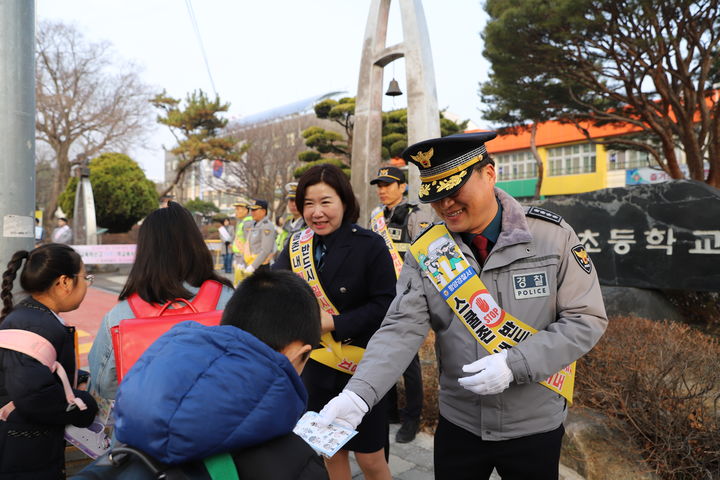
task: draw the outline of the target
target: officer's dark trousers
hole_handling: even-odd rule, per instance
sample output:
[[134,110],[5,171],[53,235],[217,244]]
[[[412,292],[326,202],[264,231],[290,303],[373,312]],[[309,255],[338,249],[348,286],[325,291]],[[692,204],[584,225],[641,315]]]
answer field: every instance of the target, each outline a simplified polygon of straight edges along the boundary
[[[403,378],[405,389],[406,406],[401,413],[403,420],[408,419],[419,419],[422,411],[423,403],[423,384],[419,357],[417,353],[403,374]],[[394,385],[388,393],[389,405],[391,409],[397,408],[397,390]]]
[[504,441],[484,441],[479,437],[453,424],[440,416],[434,439],[434,467],[436,480],[484,480],[489,478],[494,467],[503,480],[558,480],[560,451],[564,429],[563,425],[552,431]]

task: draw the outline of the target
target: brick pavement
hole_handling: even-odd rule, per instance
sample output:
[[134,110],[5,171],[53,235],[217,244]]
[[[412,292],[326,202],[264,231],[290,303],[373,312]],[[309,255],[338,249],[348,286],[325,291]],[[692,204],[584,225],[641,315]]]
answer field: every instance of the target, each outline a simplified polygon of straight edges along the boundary
[[94,287],[89,287],[84,300],[78,309],[74,311],[61,313],[60,315],[68,324],[76,327],[78,333],[78,337],[80,360],[80,368],[88,369],[87,356],[89,350],[101,323],[103,317],[117,302],[117,294]]

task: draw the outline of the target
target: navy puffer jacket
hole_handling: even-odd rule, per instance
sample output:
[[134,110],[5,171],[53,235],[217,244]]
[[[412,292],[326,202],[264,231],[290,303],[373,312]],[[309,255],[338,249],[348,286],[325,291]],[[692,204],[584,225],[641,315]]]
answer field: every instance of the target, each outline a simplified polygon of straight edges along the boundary
[[232,326],[205,327],[195,322],[182,322],[158,339],[142,356],[123,379],[116,400],[116,435],[118,440],[144,451],[164,463],[175,464],[204,458],[215,454],[257,445],[290,432],[305,410],[307,394],[300,378],[287,358],[245,331]]

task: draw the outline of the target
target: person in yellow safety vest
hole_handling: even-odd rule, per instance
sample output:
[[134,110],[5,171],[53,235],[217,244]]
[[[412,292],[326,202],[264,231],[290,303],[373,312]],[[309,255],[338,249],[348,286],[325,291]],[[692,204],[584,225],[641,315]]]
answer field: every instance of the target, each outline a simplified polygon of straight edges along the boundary
[[[244,270],[245,264],[243,255],[245,250],[245,244],[249,230],[254,221],[253,220],[249,213],[249,202],[245,200],[240,200],[232,205],[235,207],[236,226],[235,227],[235,236],[232,247],[234,254],[234,260],[236,264],[235,270],[236,274]],[[236,279],[236,285],[238,279]]]

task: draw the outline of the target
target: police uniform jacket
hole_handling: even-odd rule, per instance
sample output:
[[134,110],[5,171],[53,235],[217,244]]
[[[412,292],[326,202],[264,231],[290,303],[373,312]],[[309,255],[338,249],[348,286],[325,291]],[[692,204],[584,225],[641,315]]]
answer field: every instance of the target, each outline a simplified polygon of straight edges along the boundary
[[[508,389],[498,395],[477,395],[458,385],[458,378],[463,377],[462,366],[488,355],[453,312],[432,283],[423,274],[414,258],[408,254],[397,285],[397,294],[380,328],[370,343],[362,361],[348,387],[371,405],[377,402],[396,381],[417,351],[431,327],[436,333],[436,347],[440,380],[440,414],[454,424],[487,440],[505,440],[553,430],[560,426],[567,414],[565,399],[539,383],[587,353],[596,343],[606,328],[607,320],[596,272],[590,263],[583,267],[571,249],[581,244],[572,228],[556,216],[556,222],[526,216],[526,210],[508,194],[496,188],[496,195],[503,207],[501,233],[481,272],[469,246],[464,244],[459,234],[453,233],[454,239],[493,297],[503,309],[539,331],[509,350],[507,360],[514,378]],[[517,280],[532,274],[543,277],[549,287],[541,296],[528,296],[515,287]]]
[[[317,273],[323,289],[331,302],[341,313],[334,317],[335,330],[331,333],[336,340],[358,346],[365,347],[373,334],[379,327],[394,296],[396,279],[392,260],[382,238],[374,232],[349,223],[344,223],[330,235],[328,249],[323,260],[323,268]],[[325,366],[311,359],[303,372],[303,379],[309,384],[321,385],[330,389],[336,376],[350,376]],[[285,246],[272,268],[291,270],[289,255],[289,247]],[[313,237],[313,249],[317,238]]]
[[283,226],[282,232],[278,236],[277,241],[278,249],[281,250],[287,245],[291,236],[296,232],[305,229],[306,225],[302,215],[295,219],[293,219],[292,215],[288,215],[285,222]]
[[267,263],[270,256],[275,250],[275,238],[277,234],[275,227],[266,215],[262,220],[256,222],[250,227],[248,235],[249,251],[254,258],[251,266],[256,269],[260,266]]

